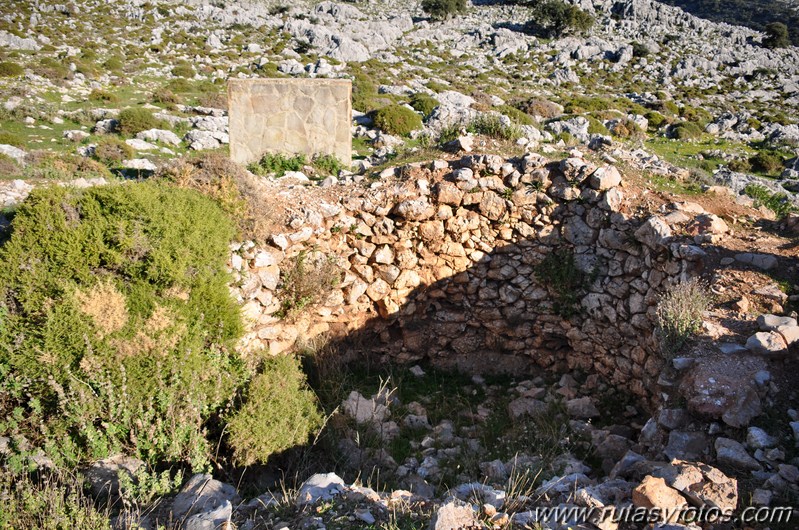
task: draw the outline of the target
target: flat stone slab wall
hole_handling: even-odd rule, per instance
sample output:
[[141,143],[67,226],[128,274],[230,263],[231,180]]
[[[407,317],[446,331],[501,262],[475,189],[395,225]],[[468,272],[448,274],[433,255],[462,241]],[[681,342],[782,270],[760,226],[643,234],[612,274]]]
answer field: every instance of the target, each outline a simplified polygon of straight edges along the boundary
[[351,81],[334,79],[235,79],[229,81],[228,90],[230,149],[231,159],[237,163],[246,164],[259,160],[264,153],[305,154],[310,158],[316,155],[335,155],[347,168],[351,163]]

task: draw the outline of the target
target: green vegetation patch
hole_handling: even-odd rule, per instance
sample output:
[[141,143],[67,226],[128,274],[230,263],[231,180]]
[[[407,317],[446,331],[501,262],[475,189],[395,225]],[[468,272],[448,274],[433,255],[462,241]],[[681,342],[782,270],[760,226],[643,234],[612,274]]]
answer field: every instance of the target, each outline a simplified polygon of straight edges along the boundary
[[566,249],[560,249],[551,251],[535,268],[535,273],[538,280],[554,294],[553,309],[557,313],[565,318],[572,316],[581,310],[579,306],[582,292],[591,278],[577,267],[573,252]]
[[409,103],[415,110],[421,113],[425,119],[429,118],[435,108],[439,106],[440,102],[436,99],[428,94],[424,93],[416,93],[412,95]]
[[155,128],[158,129],[169,127],[163,120],[156,118],[150,110],[138,107],[132,107],[121,111],[118,116],[119,126],[119,131],[124,135],[133,135],[139,132]]
[[228,424],[229,440],[234,450],[234,456],[240,464],[247,465],[266,462],[269,456],[308,441],[308,433],[318,430],[322,424],[322,417],[317,406],[316,395],[308,388],[305,376],[297,359],[289,356],[276,356],[265,361],[264,370],[253,378],[246,393],[244,405],[230,417]]
[[423,128],[421,117],[414,111],[404,106],[396,104],[392,104],[382,108],[374,112],[373,119],[375,126],[388,134],[403,136],[407,136],[413,131]]
[[212,200],[192,191],[155,183],[97,187],[81,191],[58,187],[36,189],[15,213],[10,240],[0,249],[0,288],[2,292],[0,327],[0,435],[26,437],[34,446],[42,446],[57,463],[73,463],[124,451],[149,461],[186,462],[196,469],[205,466],[211,452],[205,436],[204,424],[233,394],[244,376],[244,368],[232,348],[242,329],[238,308],[229,296],[225,268],[229,240],[234,232],[232,222]]
[[799,207],[792,203],[787,195],[782,193],[773,193],[765,187],[757,184],[749,184],[744,189],[744,193],[755,200],[755,207],[764,206],[773,211],[779,219],[790,213],[799,211]]

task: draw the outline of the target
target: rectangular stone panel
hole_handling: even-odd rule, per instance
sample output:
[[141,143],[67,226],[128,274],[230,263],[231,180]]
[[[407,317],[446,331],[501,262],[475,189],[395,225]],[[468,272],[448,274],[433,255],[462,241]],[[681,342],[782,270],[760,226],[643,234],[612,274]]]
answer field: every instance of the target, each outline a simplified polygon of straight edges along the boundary
[[351,162],[351,81],[335,79],[288,79],[233,79],[228,82],[228,98],[230,149],[231,160],[241,164],[247,164],[259,160],[265,153],[304,154],[310,158],[316,155],[334,155],[349,169]]

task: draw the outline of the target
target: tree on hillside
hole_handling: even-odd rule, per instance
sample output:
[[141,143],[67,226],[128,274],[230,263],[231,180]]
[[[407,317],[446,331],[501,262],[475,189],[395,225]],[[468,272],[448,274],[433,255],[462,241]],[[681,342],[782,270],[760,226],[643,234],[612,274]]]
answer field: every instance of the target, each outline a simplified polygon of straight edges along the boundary
[[594,23],[594,18],[588,13],[575,6],[570,5],[562,0],[534,0],[526,3],[532,6],[533,19],[526,25],[535,32],[542,32],[549,37],[559,37],[567,35],[582,34],[590,30]]
[[765,39],[763,39],[763,45],[768,48],[772,49],[786,47],[791,45],[791,43],[788,32],[788,28],[783,22],[772,22],[767,24],[765,28],[767,35]]
[[444,20],[457,14],[465,12],[467,8],[466,0],[422,0],[421,6],[423,11],[435,20]]

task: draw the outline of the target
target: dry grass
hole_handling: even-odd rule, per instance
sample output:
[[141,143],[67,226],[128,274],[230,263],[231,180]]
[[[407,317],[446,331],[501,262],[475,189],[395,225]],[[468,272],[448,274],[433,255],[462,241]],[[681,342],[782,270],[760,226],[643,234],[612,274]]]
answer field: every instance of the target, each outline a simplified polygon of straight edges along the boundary
[[97,327],[98,334],[101,338],[124,328],[128,321],[129,317],[127,309],[125,296],[117,290],[111,281],[105,281],[95,285],[86,293],[78,291],[76,296],[81,312],[90,317]]

